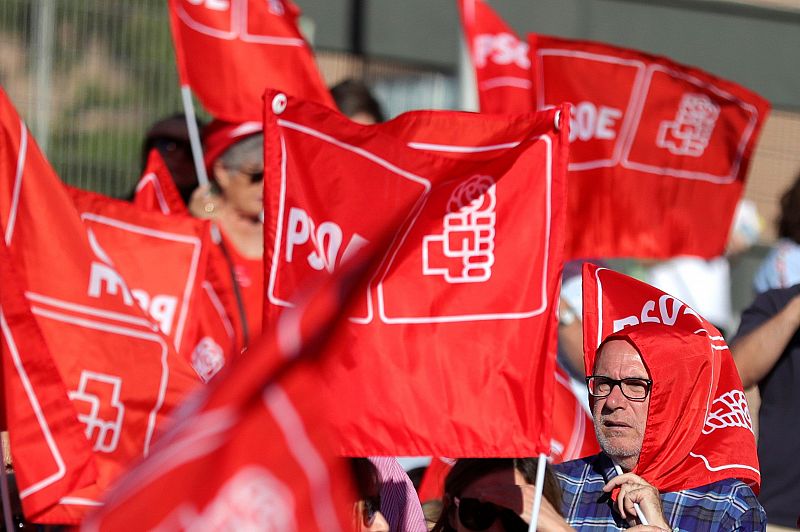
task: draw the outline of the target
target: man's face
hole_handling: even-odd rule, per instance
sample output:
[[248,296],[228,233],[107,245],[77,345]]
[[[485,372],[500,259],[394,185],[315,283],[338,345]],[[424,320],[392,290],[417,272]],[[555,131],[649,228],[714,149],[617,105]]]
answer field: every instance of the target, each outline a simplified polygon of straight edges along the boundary
[[[606,398],[595,398],[592,409],[596,434],[601,448],[626,471],[632,471],[638,461],[646,426],[650,398],[649,393],[644,401],[633,401],[624,396],[619,386],[614,386]],[[633,378],[648,379],[648,373],[637,351],[625,340],[612,340],[603,346],[595,362],[594,375],[615,379]]]

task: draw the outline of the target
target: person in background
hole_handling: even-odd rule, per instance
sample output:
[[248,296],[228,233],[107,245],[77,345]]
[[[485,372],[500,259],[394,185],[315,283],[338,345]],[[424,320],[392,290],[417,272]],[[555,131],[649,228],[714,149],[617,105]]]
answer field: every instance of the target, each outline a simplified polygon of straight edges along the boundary
[[392,530],[401,530],[405,532],[422,532],[426,530],[425,519],[417,493],[411,480],[396,458],[392,457],[369,457],[370,462],[377,468],[380,484],[381,512],[390,525]]
[[774,288],[787,288],[796,284],[800,283],[800,175],[799,173],[793,184],[783,195],[780,202],[780,213],[777,225],[778,240],[760,265],[755,274],[753,283],[755,291],[759,294]]
[[365,458],[351,458],[350,462],[357,492],[359,498],[354,505],[353,519],[354,525],[353,532],[389,532],[390,528],[380,509],[381,505],[380,484],[378,471],[372,462]]
[[794,529],[800,512],[800,465],[796,459],[800,454],[800,437],[795,423],[800,419],[800,283],[788,288],[772,289],[758,295],[750,307],[744,311],[737,334],[730,347],[744,388],[758,385],[760,395],[758,453],[763,485],[759,497],[769,516],[769,531]]
[[355,122],[366,125],[370,125],[383,122],[385,118],[379,103],[374,97],[365,83],[361,81],[353,79],[347,79],[337,84],[331,89],[331,93],[337,106],[341,112]]
[[[188,205],[192,194],[198,185],[197,173],[194,166],[185,115],[181,113],[164,118],[152,124],[146,133],[144,142],[142,146],[141,163],[142,170],[144,170],[151,150],[156,148],[167,166],[184,203]],[[202,121],[197,127],[204,127]]]
[[[435,532],[493,531],[521,532],[528,531],[535,492],[534,484],[538,459],[487,458],[483,459],[458,459],[446,478],[440,518],[431,530]],[[560,491],[557,481],[548,467],[545,474],[542,499],[537,528],[541,531],[570,530],[556,509],[561,506]]]
[[221,237],[220,245],[235,283],[234,287],[249,340],[257,337],[261,330],[264,280],[263,267],[263,209],[264,187],[263,140],[262,125],[256,121],[237,124],[215,121],[203,128],[204,158],[211,184],[205,187],[198,187],[192,195],[189,205],[189,212],[196,217],[212,219],[220,230]]

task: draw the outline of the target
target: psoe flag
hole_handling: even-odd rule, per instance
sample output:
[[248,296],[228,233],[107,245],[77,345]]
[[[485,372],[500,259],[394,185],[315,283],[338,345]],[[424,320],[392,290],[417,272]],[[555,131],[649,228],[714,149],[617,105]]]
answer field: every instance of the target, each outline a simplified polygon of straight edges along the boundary
[[514,114],[530,112],[534,109],[528,49],[528,43],[517,35],[484,0],[458,0],[464,36],[470,52],[476,79],[481,112],[489,113]]
[[299,31],[296,23],[301,11],[289,0],[169,0],[169,11],[179,77],[182,85],[189,85],[209,112],[216,118],[232,122],[260,120],[262,106],[261,97],[266,86],[276,87],[296,96],[333,106],[333,101],[319,73],[311,50]]
[[291,295],[316,277],[329,275],[359,249],[376,238],[376,231],[389,217],[403,220],[382,266],[354,304],[335,346],[341,352],[326,366],[330,413],[340,438],[340,451],[347,455],[524,456],[549,451],[555,360],[556,313],[562,249],[567,128],[557,129],[558,116],[566,117],[567,109],[512,116],[430,111],[411,112],[384,124],[363,127],[324,107],[268,91],[265,98],[265,244],[267,268],[266,322],[276,319],[283,309],[291,307]]
[[568,227],[565,253],[567,258],[628,256],[646,258],[665,258],[681,254],[711,257],[723,254],[735,208],[744,188],[749,162],[761,127],[771,105],[759,95],[735,83],[666,58],[604,44],[531,34],[529,38],[536,109],[543,109],[566,102],[571,102]]

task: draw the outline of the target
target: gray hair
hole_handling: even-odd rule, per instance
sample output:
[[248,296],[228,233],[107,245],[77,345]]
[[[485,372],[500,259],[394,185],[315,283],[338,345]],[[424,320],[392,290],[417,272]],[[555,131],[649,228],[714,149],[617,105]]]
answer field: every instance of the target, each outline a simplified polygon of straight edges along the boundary
[[230,146],[219,158],[219,160],[225,168],[236,170],[247,164],[257,161],[259,162],[263,160],[263,142],[264,140],[263,133],[259,133],[250,136]]

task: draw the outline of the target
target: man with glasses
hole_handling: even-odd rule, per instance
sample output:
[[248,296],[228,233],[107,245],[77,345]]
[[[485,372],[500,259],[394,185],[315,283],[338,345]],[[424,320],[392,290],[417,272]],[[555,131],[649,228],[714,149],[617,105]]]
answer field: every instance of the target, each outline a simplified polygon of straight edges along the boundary
[[[629,333],[611,335],[598,349],[591,375],[586,378],[598,442],[603,450],[600,454],[554,466],[564,492],[563,512],[567,522],[577,530],[621,529],[636,526],[636,530],[763,530],[766,516],[750,488],[740,480],[726,479],[697,488],[661,493],[641,477],[633,473],[639,462],[649,421],[656,424],[650,431],[668,431],[677,426],[662,422],[681,415],[680,411],[666,413],[651,409],[653,381],[642,354],[643,348],[637,346],[638,331],[647,330],[650,343],[664,333],[665,338],[671,334],[658,327],[637,326]],[[690,358],[677,351],[674,355],[675,367],[690,365]],[[661,440],[668,446],[658,451],[669,453],[671,448],[681,445],[662,434]],[[663,398],[656,403],[663,409],[670,401]],[[687,390],[675,388],[676,394],[688,394]],[[653,445],[659,441],[651,437],[648,444]],[[691,383],[681,383],[688,388]],[[651,447],[649,454],[656,454]]]

